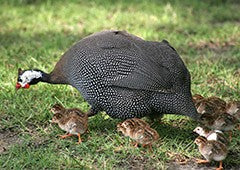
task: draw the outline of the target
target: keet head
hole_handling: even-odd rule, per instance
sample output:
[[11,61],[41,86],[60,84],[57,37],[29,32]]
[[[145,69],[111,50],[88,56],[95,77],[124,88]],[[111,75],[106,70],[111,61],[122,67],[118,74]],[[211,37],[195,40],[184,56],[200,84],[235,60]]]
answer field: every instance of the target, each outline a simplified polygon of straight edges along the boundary
[[205,98],[199,94],[196,94],[192,96],[193,102],[195,103]]
[[240,110],[240,101],[231,101],[227,104],[226,108],[226,112],[230,114],[234,114]]
[[18,72],[18,77],[16,87],[16,89],[24,88],[26,89],[30,87],[30,85],[36,84],[41,80],[42,76],[42,71],[38,70],[21,70],[19,67]]
[[61,113],[58,113],[54,114],[52,118],[51,123],[59,123],[63,116],[63,114]]
[[134,128],[134,124],[135,125],[133,121],[129,119],[125,121],[121,124],[122,127],[126,129],[130,129]]
[[198,146],[202,144],[204,144],[208,141],[207,140],[206,138],[202,136],[198,136],[195,140],[194,143],[198,145]]
[[213,122],[214,120],[214,116],[212,114],[208,113],[205,113],[201,115],[200,119],[200,123],[204,124],[205,125]]
[[123,132],[123,130],[122,123],[118,123],[117,126],[117,131],[119,132]]
[[60,113],[66,109],[60,104],[56,104],[52,106],[51,111],[55,114]]

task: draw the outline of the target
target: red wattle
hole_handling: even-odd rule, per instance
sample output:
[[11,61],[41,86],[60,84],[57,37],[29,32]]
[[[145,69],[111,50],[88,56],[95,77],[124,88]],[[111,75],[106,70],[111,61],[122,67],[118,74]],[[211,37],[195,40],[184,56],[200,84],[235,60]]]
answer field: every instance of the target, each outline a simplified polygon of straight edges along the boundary
[[27,89],[31,86],[28,84],[27,84],[23,87]]
[[16,85],[16,89],[22,88],[21,87],[21,86],[18,82]]

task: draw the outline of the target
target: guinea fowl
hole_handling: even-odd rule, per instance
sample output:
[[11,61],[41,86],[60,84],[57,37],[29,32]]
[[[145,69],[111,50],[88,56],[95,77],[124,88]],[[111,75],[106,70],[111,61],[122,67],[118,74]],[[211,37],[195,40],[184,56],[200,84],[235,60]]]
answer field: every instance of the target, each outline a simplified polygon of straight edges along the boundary
[[174,48],[165,40],[161,42],[146,41],[136,36],[129,34],[124,31],[104,31],[89,36],[79,41],[66,52],[57,63],[53,71],[49,74],[39,70],[23,70],[19,69],[18,80],[16,88],[27,88],[31,85],[43,82],[54,84],[67,84],[73,86],[81,93],[84,99],[92,106],[88,116],[92,116],[100,111],[104,111],[113,118],[119,118],[123,119],[153,115],[161,115],[164,113],[185,115],[198,120],[199,117],[193,103],[190,88],[190,75],[182,60]]

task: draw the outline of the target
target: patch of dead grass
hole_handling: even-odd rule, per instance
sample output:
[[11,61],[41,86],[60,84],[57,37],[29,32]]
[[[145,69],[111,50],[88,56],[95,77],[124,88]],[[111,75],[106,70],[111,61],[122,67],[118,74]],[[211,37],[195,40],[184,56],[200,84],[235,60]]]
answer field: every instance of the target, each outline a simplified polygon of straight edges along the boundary
[[233,36],[225,40],[220,39],[208,40],[200,40],[200,41],[195,43],[193,42],[189,42],[188,45],[190,47],[198,50],[202,50],[207,49],[212,50],[217,52],[220,51],[225,51],[237,45],[238,43],[238,38],[236,38],[240,35],[234,35],[234,38]]
[[19,144],[23,141],[19,138],[18,133],[19,132],[15,132],[10,130],[1,130],[0,133],[0,154],[1,154],[9,149],[12,145]]

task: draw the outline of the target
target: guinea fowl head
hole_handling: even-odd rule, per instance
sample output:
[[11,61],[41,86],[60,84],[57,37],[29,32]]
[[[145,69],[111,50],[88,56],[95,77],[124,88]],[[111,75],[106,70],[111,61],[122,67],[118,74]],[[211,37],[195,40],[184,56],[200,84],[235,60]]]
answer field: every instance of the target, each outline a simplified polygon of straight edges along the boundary
[[204,132],[205,133],[203,128],[199,126],[197,127],[196,127],[193,131],[201,136],[203,136]]
[[34,69],[35,70],[21,70],[19,67],[18,72],[18,77],[16,85],[16,89],[24,88],[27,89],[32,85],[37,84],[40,80],[41,82],[44,73],[42,71]]

